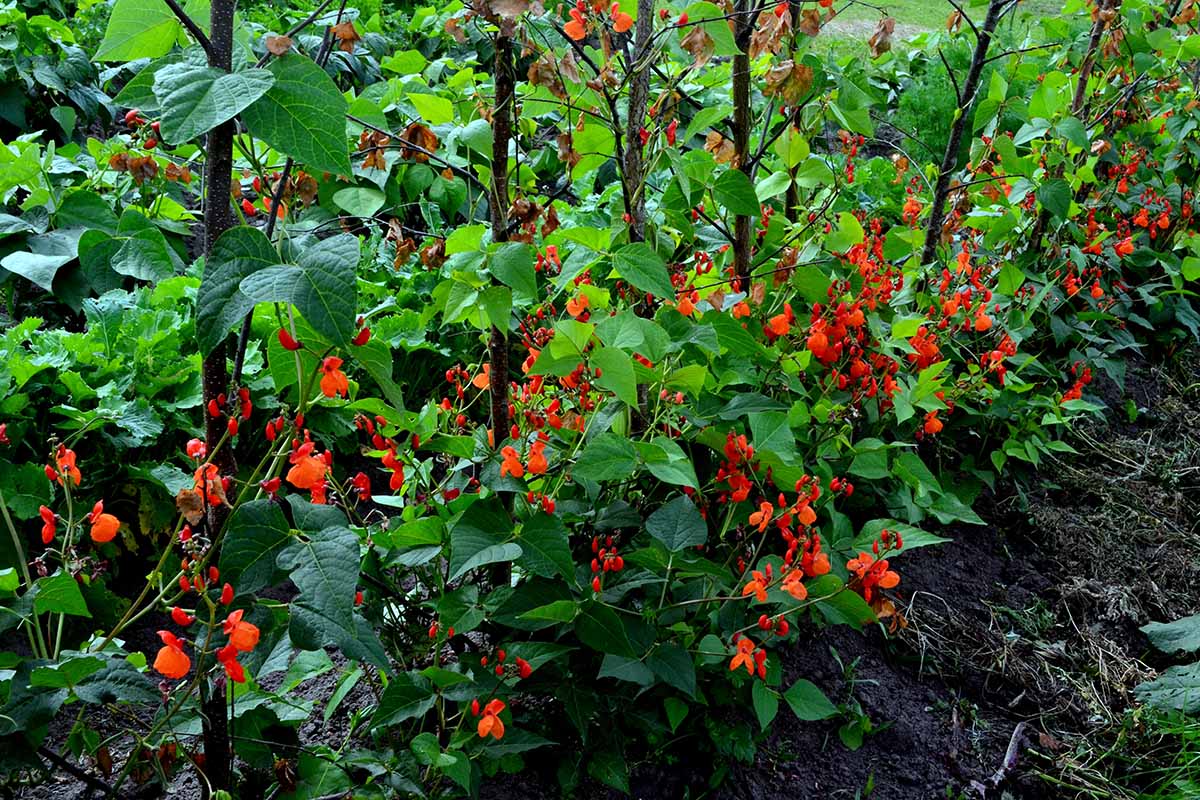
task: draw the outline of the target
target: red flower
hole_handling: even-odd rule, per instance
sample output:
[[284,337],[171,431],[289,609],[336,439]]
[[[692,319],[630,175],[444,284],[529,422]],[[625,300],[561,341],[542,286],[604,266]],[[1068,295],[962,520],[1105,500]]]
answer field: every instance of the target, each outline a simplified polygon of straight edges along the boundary
[[205,457],[207,451],[206,444],[201,440],[197,438],[193,438],[187,442],[186,448],[186,452],[189,458],[200,460]]
[[565,24],[563,29],[565,34],[573,40],[578,41],[583,39],[586,35],[586,25],[582,14],[578,8],[572,8],[569,13],[572,19]]
[[228,615],[222,626],[223,631],[229,638],[229,642],[237,651],[250,652],[258,644],[260,632],[257,626],[243,620],[244,611],[240,609]]
[[340,369],[343,362],[340,358],[331,356],[325,358],[321,366],[323,375],[320,382],[320,387],[323,394],[328,397],[341,396],[347,396],[349,387],[347,377]]
[[498,715],[506,708],[506,704],[498,699],[492,699],[483,710],[483,714],[477,725],[478,735],[482,738],[489,736],[497,740],[503,738],[505,727]]
[[96,502],[92,512],[86,517],[91,524],[90,536],[96,543],[106,543],[115,538],[120,526],[120,521],[113,514],[103,513],[103,500]]
[[179,606],[172,607],[171,615],[173,622],[181,627],[187,627],[194,623],[195,617],[187,613]]
[[278,339],[285,350],[294,351],[301,349],[302,345],[284,328],[280,328],[278,332]]
[[47,506],[43,505],[39,509],[39,514],[43,522],[41,533],[43,544],[49,545],[54,538],[56,533],[56,526],[57,516]]
[[501,449],[502,461],[499,474],[503,477],[510,475],[516,478],[523,478],[525,470],[520,461],[518,452],[512,446],[507,446]]
[[157,632],[164,644],[157,654],[153,666],[161,674],[170,679],[178,679],[187,674],[191,665],[190,658],[183,652],[183,643],[169,631],[164,630]]
[[758,602],[765,602],[767,598],[766,588],[770,580],[761,572],[756,570],[752,572],[752,579],[743,587],[742,596],[753,594]]

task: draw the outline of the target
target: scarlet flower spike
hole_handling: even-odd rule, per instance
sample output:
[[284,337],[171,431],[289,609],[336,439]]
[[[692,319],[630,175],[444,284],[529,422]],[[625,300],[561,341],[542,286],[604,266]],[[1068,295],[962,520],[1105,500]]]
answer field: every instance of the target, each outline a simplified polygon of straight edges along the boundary
[[301,349],[301,343],[294,338],[287,329],[281,327],[278,331],[278,340],[285,350],[294,351]]

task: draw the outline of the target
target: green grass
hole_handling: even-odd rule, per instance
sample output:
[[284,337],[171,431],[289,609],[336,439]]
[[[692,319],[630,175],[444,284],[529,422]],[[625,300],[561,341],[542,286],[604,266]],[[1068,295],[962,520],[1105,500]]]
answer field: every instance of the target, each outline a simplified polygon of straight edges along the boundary
[[[888,0],[884,2],[873,3],[902,24],[923,28],[931,28],[943,25],[953,9],[949,2],[942,0]],[[1019,23],[1022,16],[1031,18],[1054,15],[1061,12],[1062,5],[1061,0],[1024,0],[1013,18]],[[854,3],[838,16],[846,20],[865,20],[873,22],[879,18],[879,11],[869,6]],[[982,19],[984,7],[966,9],[978,22]]]

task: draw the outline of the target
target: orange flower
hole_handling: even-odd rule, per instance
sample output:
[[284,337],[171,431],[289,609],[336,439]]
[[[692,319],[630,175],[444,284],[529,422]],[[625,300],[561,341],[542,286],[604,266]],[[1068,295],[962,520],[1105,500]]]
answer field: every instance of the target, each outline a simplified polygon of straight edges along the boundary
[[566,306],[567,313],[574,317],[578,317],[588,309],[590,302],[588,296],[584,294],[580,294],[577,298],[573,298],[567,301]]
[[98,501],[89,517],[91,524],[90,535],[94,542],[105,543],[115,538],[120,526],[120,521],[114,515],[103,512],[103,501]]
[[347,396],[349,387],[347,377],[340,369],[343,362],[340,358],[331,356],[325,358],[321,366],[323,375],[320,381],[320,387],[323,394],[328,397],[340,396]]
[[501,449],[502,461],[500,472],[501,478],[511,474],[515,478],[519,478],[523,477],[525,470],[520,461],[518,452],[512,446],[507,446]]
[[1134,247],[1132,243],[1131,237],[1124,237],[1115,247],[1115,251],[1118,256],[1126,256],[1132,254],[1134,251]]
[[695,310],[695,306],[690,293],[685,293],[678,301],[676,307],[679,313],[685,316],[691,316]]
[[992,327],[993,321],[989,315],[984,310],[983,304],[979,306],[975,316],[974,325],[975,330],[979,332],[983,332],[988,330]]
[[582,40],[586,35],[586,26],[581,12],[576,8],[572,8],[570,11],[571,20],[565,24],[563,29],[565,34],[575,41]]
[[214,464],[210,463],[201,466],[194,472],[194,487],[197,492],[203,492],[206,496],[207,502],[211,505],[220,505],[226,502],[224,490],[218,467]]
[[56,532],[56,526],[57,518],[53,511],[43,504],[39,509],[39,514],[43,524],[41,533],[43,544],[50,544],[54,539]]
[[505,732],[505,727],[499,715],[506,707],[505,703],[498,699],[492,699],[483,710],[483,714],[477,725],[477,733],[482,738],[489,736],[497,740],[501,739]]
[[815,512],[806,501],[796,508],[797,517],[800,523],[806,526],[811,526],[816,522],[817,516]]
[[911,224],[915,223],[921,212],[922,206],[920,202],[913,196],[909,196],[903,206],[903,220],[907,223]]
[[614,30],[619,33],[627,31],[633,26],[633,20],[631,15],[620,11],[618,3],[612,3],[611,12],[614,22]]
[[746,596],[753,593],[757,601],[764,603],[767,599],[766,587],[768,583],[768,579],[764,576],[762,572],[756,570],[752,572],[752,579],[743,587],[742,596]]
[[187,674],[191,665],[190,659],[183,651],[183,643],[170,632],[164,630],[157,633],[165,645],[158,651],[153,665],[155,670],[169,679],[178,679]]
[[545,441],[539,439],[533,443],[530,449],[529,459],[526,468],[531,475],[540,475],[546,472],[548,465],[544,452],[546,445]]
[[935,435],[941,432],[945,424],[938,418],[938,410],[928,412],[925,416],[923,427],[924,432],[929,435]]
[[245,683],[245,674],[244,667],[237,660],[237,650],[232,643],[216,651],[216,657],[225,669],[226,674],[230,680],[236,683]]
[[767,326],[769,334],[774,337],[778,337],[786,335],[790,332],[790,323],[786,314],[779,314],[770,318]]
[[750,306],[744,301],[740,301],[733,306],[731,310],[731,315],[736,319],[750,316],[751,312]]
[[865,600],[870,603],[875,588],[888,589],[893,588],[899,584],[900,580],[899,574],[889,569],[889,565],[887,559],[876,561],[870,553],[860,552],[858,557],[847,562],[847,569],[853,574]]
[[774,507],[768,502],[764,501],[760,503],[758,511],[750,514],[749,519],[749,523],[756,526],[759,532],[765,531],[773,516]]
[[260,632],[257,626],[243,620],[244,611],[240,609],[229,614],[223,624],[223,632],[229,637],[229,642],[237,651],[250,652],[258,644]]
[[785,577],[782,584],[782,589],[798,601],[803,601],[807,596],[807,590],[802,581],[804,576],[803,570],[797,569],[790,572]]
[[74,451],[65,447],[64,445],[60,445],[56,453],[57,472],[58,476],[55,477],[55,481],[61,483],[61,476],[65,475],[69,477],[74,486],[78,486],[81,482],[81,473],[76,464],[76,455]]
[[744,666],[749,674],[753,675],[755,668],[753,654],[756,648],[755,643],[747,637],[741,637],[736,644],[737,650],[729,666],[730,671],[736,671],[740,666]]
[[472,381],[472,385],[481,390],[488,389],[490,386],[490,365],[485,363],[482,367],[482,372],[474,377]]

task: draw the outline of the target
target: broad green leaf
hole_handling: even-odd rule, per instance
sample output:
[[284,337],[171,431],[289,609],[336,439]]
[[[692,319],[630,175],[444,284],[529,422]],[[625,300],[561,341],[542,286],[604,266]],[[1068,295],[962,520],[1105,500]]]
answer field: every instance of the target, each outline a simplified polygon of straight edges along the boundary
[[650,442],[636,442],[638,452],[648,471],[660,480],[673,485],[687,486],[699,490],[699,483],[694,467],[682,449],[675,441],[664,436],[657,436]]
[[271,62],[269,70],[275,77],[275,83],[265,94],[242,112],[242,120],[253,135],[311,169],[345,175],[351,174],[345,119],[348,103],[326,72],[307,57],[294,53],[290,53]]
[[422,716],[431,709],[437,697],[425,677],[404,671],[389,682],[380,699],[380,703],[372,719],[371,728],[378,728],[393,725],[406,720]]
[[825,248],[831,252],[841,253],[847,251],[854,245],[862,242],[865,234],[861,224],[851,212],[843,212],[839,214],[837,227],[825,237]]
[[792,710],[799,719],[807,721],[814,721],[826,719],[837,714],[837,709],[816,685],[805,679],[800,679],[784,693],[784,698]]
[[507,242],[501,244],[490,254],[488,268],[496,279],[512,289],[514,301],[518,303],[530,303],[536,299],[537,287],[533,250],[530,245],[519,242]]
[[900,533],[903,548],[891,550],[892,555],[923,547],[944,543],[952,540],[937,536],[927,531],[893,519],[877,519],[864,524],[859,535],[853,543],[853,549],[860,552],[869,551],[881,532],[886,529],[894,533]]
[[622,350],[611,347],[605,347],[595,350],[590,357],[591,365],[598,370],[599,374],[595,381],[597,386],[614,392],[619,399],[631,407],[636,407],[638,403],[636,377],[631,356]]
[[34,602],[34,608],[37,613],[53,612],[76,616],[91,617],[77,581],[69,573],[60,571],[50,576],[37,579],[35,583],[38,589]]
[[281,550],[277,558],[278,568],[287,571],[300,593],[289,605],[291,615],[288,632],[292,642],[301,649],[316,650],[329,645],[337,646],[350,659],[370,662],[383,669],[389,666],[381,645],[368,624],[354,613],[355,590],[358,584],[359,537],[342,524],[329,525],[333,518],[326,513],[341,516],[340,511],[315,507],[295,497],[290,497],[297,523],[304,532]]
[[1067,218],[1072,200],[1070,185],[1063,179],[1055,179],[1042,184],[1037,190],[1037,198],[1044,208],[1061,219]]
[[1141,628],[1156,648],[1164,653],[1173,654],[1177,652],[1191,653],[1200,650],[1200,613],[1166,623],[1151,622]]
[[691,697],[695,697],[696,687],[696,679],[695,668],[692,657],[685,649],[674,643],[663,643],[654,649],[646,659],[646,664],[659,679]]
[[219,567],[222,576],[243,594],[253,593],[274,584],[277,556],[290,540],[290,527],[279,504],[266,499],[252,501],[239,507],[228,521],[226,535],[221,549]]
[[601,783],[611,788],[628,795],[630,791],[628,765],[620,753],[610,750],[603,750],[593,754],[588,762],[588,774]]
[[575,621],[575,633],[584,644],[596,651],[634,659],[639,657],[621,617],[618,613],[608,606],[598,602],[590,602],[583,605]]
[[779,707],[779,694],[768,686],[762,681],[754,681],[752,691],[752,702],[756,717],[761,729],[765,731],[777,715]]
[[1200,662],[1185,666],[1176,666],[1166,669],[1156,680],[1136,686],[1135,693],[1142,702],[1160,709],[1180,712],[1193,715],[1200,711]]
[[685,548],[701,545],[706,542],[708,533],[707,524],[693,502],[685,495],[680,495],[651,514],[646,523],[646,530],[672,552],[677,552]]
[[735,169],[728,169],[715,182],[712,187],[712,193],[715,200],[731,214],[743,216],[756,216],[760,210],[760,204],[753,185],[748,176],[739,170]]
[[163,0],[118,0],[112,7],[104,37],[95,56],[96,61],[129,61],[147,57],[156,58],[167,54],[176,43],[182,28],[175,15]]
[[439,125],[453,121],[454,117],[454,106],[450,100],[436,95],[425,93],[416,93],[410,92],[405,95],[416,109],[419,115],[431,125]]
[[538,513],[523,523],[517,541],[522,551],[519,563],[531,573],[544,577],[553,577],[557,574],[573,582],[574,578],[574,561],[571,554],[568,531],[559,518],[553,515]]
[[522,547],[511,540],[513,525],[511,517],[495,497],[484,501],[476,502],[465,511],[450,531],[451,555],[449,565],[450,573],[449,580],[454,581],[471,570],[488,564],[511,561],[521,558],[524,552]]
[[201,353],[206,356],[221,341],[231,328],[253,310],[255,301],[240,290],[241,281],[254,273],[280,263],[278,253],[261,230],[248,226],[238,226],[227,231],[218,238],[206,263],[196,298],[196,334]]
[[46,291],[52,290],[54,280],[60,268],[77,257],[78,235],[73,236],[57,231],[29,238],[26,243],[31,252],[15,252],[5,256],[0,262],[0,266],[27,279]]
[[239,285],[242,292],[254,302],[291,302],[316,332],[334,344],[347,344],[355,334],[357,282],[355,275],[359,252],[358,239],[350,234],[340,234],[306,249],[300,253],[298,265],[279,265],[260,270],[243,279]]
[[274,76],[265,69],[250,69],[231,73],[204,65],[202,55],[199,63],[194,59],[160,68],[155,76],[153,90],[161,109],[160,131],[165,141],[176,145],[189,142],[236,116],[266,93],[275,82]]
[[578,477],[598,482],[624,478],[633,474],[637,466],[637,452],[633,444],[627,438],[610,432],[602,434],[589,442],[582,451],[573,469],[573,474]]
[[627,282],[638,289],[664,299],[674,299],[675,293],[664,260],[646,243],[632,243],[613,253],[613,265],[618,274]]
[[386,201],[385,193],[376,188],[364,186],[353,186],[339,190],[333,194],[332,199],[337,206],[353,216],[363,218],[372,217],[383,207]]

